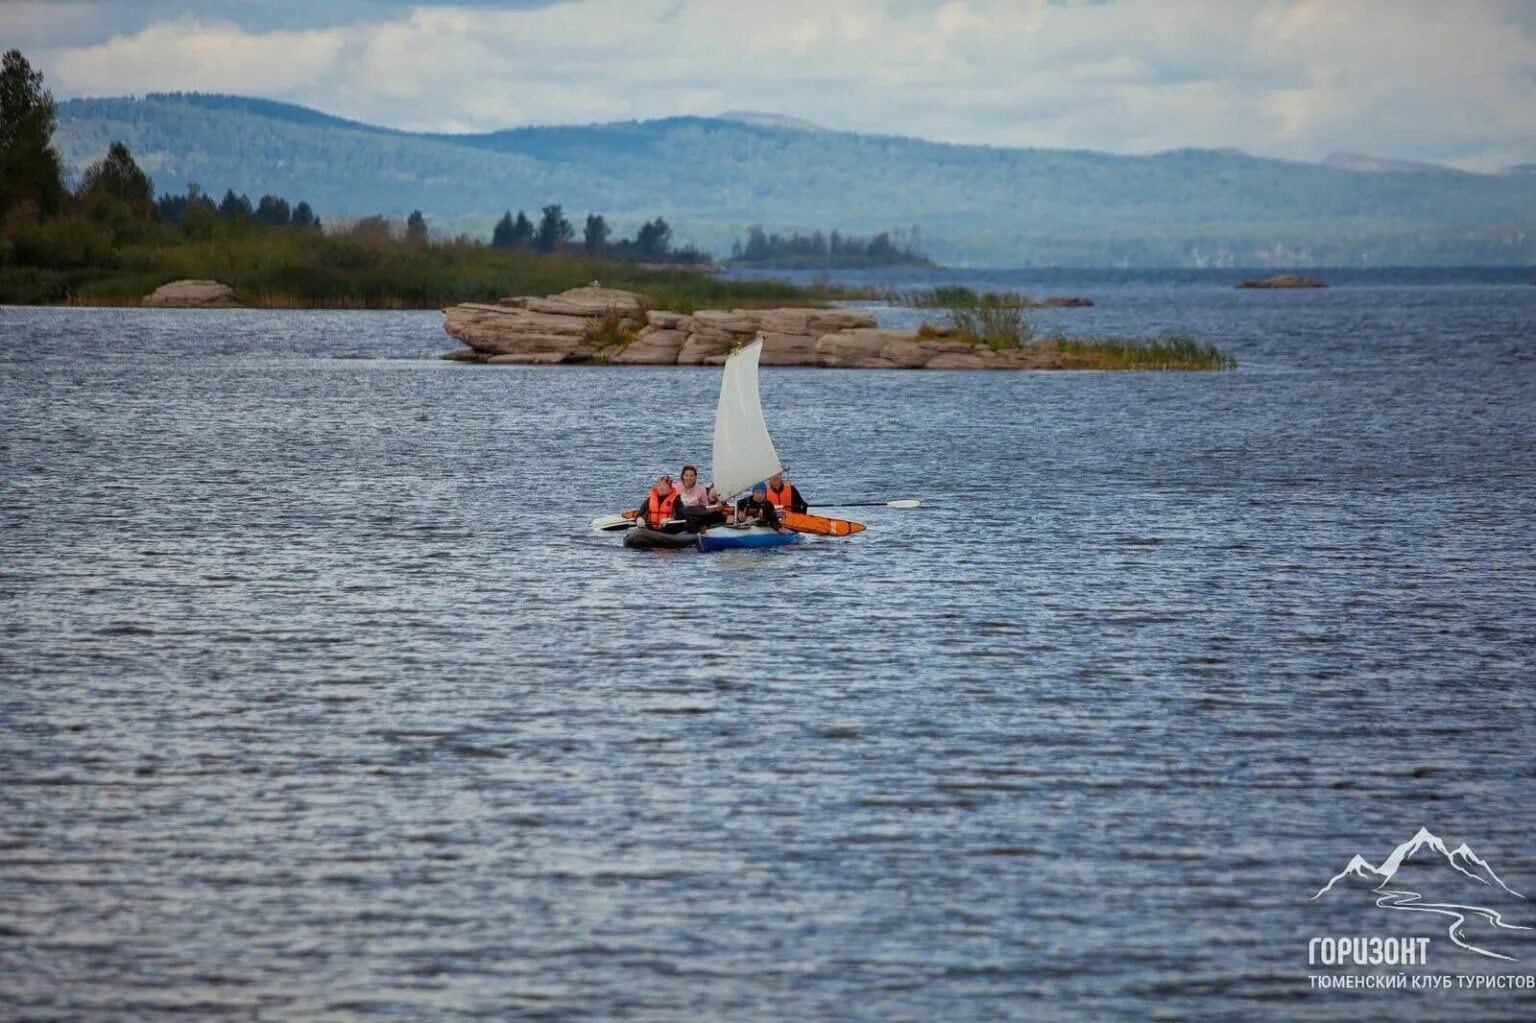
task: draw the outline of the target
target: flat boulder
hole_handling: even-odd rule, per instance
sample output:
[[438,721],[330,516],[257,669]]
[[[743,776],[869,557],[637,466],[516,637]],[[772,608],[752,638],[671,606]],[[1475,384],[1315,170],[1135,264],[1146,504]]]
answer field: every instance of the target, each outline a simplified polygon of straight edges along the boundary
[[763,328],[759,316],[747,310],[700,310],[693,314],[693,319],[701,332],[714,332],[736,336],[751,337]]
[[686,332],[677,330],[648,328],[639,334],[633,342],[611,357],[609,361],[616,364],[633,365],[677,365],[680,352],[689,338]]
[[922,369],[934,358],[934,353],[921,345],[916,339],[915,332],[904,332],[910,336],[889,339],[880,348],[880,357],[895,366],[907,369]]
[[759,364],[766,366],[815,366],[820,364],[817,351],[818,337],[807,334],[770,332],[762,335],[764,342]]
[[[858,328],[824,335],[816,342],[819,365],[835,368],[913,368],[914,351],[922,351],[922,362],[915,365],[925,365],[932,355],[918,345],[916,331],[875,328]],[[888,358],[885,353],[888,347],[896,358]]]
[[732,337],[710,331],[691,333],[677,355],[676,365],[704,365],[711,357],[719,355],[723,358],[736,343]]
[[144,307],[172,308],[238,308],[233,288],[220,282],[200,279],[186,279],[171,282],[161,286],[141,301]]
[[693,326],[691,319],[687,314],[662,310],[649,310],[646,314],[646,321],[649,326],[667,330],[676,330],[681,329],[685,331],[691,330]]
[[755,315],[763,331],[774,333],[812,335],[817,337],[843,330],[877,327],[876,318],[869,314],[845,310],[792,307],[763,310]]
[[937,354],[923,367],[930,370],[981,370],[989,368],[988,362],[975,352],[942,352]]
[[476,350],[491,356],[519,356],[536,355],[559,356],[544,361],[581,362],[590,360],[595,353],[595,348],[581,338],[567,335],[539,334],[518,334],[494,338],[471,345]]
[[1248,289],[1324,288],[1328,286],[1326,282],[1320,279],[1291,274],[1284,274],[1261,280],[1244,280],[1237,287]]
[[535,312],[584,317],[597,317],[612,313],[637,313],[643,306],[644,299],[640,294],[619,289],[589,286],[570,289],[544,298],[530,297],[524,300],[525,308]]

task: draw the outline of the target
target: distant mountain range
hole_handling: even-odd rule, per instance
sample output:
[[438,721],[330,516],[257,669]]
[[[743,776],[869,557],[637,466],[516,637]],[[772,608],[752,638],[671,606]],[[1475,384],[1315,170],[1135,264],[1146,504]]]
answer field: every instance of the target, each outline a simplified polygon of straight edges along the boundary
[[112,140],[124,141],[163,191],[181,191],[192,181],[219,195],[230,185],[254,198],[266,192],[309,201],[326,220],[422,209],[435,231],[486,236],[502,211],[561,203],[573,218],[600,211],[623,232],[658,214],[674,225],[676,240],[722,253],[754,223],[773,231],[918,229],[926,252],[943,263],[978,265],[1275,266],[1536,263],[1536,174],[1478,175],[1425,165],[1405,174],[1394,162],[1341,154],[1348,168],[1258,158],[1233,150],[1187,149],[1143,157],[1070,150],[994,148],[833,131],[774,115],[737,111],[715,118],[687,117],[593,125],[536,127],[467,135],[402,132],[335,117],[308,108],[247,97],[195,94],[155,94],[142,98],[78,99],[60,103],[57,142],[68,164],[77,169],[102,156]]
[[1350,152],[1335,152],[1325,157],[1320,163],[1324,166],[1347,170],[1370,172],[1424,173],[1446,172],[1450,169],[1434,163],[1400,159],[1385,158]]

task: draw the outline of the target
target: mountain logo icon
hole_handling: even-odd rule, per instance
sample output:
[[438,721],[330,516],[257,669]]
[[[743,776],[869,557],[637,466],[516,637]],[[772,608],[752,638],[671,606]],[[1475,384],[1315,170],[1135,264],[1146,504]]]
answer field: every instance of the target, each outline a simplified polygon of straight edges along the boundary
[[1396,911],[1435,914],[1453,918],[1447,933],[1454,944],[1468,952],[1513,962],[1516,958],[1485,947],[1503,931],[1536,931],[1536,906],[1525,895],[1508,885],[1485,860],[1478,856],[1464,841],[1453,849],[1423,826],[1409,840],[1398,846],[1378,865],[1357,854],[1310,899],[1371,898],[1377,907]]

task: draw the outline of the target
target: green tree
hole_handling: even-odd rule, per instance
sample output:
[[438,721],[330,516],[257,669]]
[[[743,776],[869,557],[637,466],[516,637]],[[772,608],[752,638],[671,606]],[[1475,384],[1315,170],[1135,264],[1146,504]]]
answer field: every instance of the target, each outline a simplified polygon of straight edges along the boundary
[[423,215],[420,210],[414,210],[407,219],[405,238],[407,243],[415,245],[423,245],[427,243],[429,234],[427,224]]
[[307,201],[300,200],[292,211],[290,222],[293,227],[319,230],[320,222]]
[[636,246],[642,256],[647,257],[666,256],[670,247],[671,227],[659,216],[655,221],[643,224],[636,235]]
[[187,238],[199,241],[211,241],[214,235],[218,214],[211,200],[204,196],[200,195],[188,200],[178,219],[180,229]]
[[119,201],[126,205],[137,218],[148,219],[152,217],[155,207],[153,184],[151,180],[136,163],[127,147],[121,142],[112,142],[105,158],[90,165],[82,175],[77,194],[82,200],[92,200],[105,197]]
[[561,246],[572,238],[574,232],[571,224],[563,214],[562,208],[558,203],[543,208],[541,220],[537,232],[537,248],[540,253],[549,254],[557,252]]
[[501,250],[508,250],[514,248],[513,235],[514,226],[510,210],[507,210],[504,215],[494,226],[490,244],[492,249]]
[[55,105],[50,93],[42,87],[43,75],[32,68],[20,51],[12,49],[0,61],[0,218],[22,203],[29,202],[45,217],[59,213],[65,194],[62,178],[62,162],[51,141],[56,121]]
[[220,203],[218,208],[221,215],[227,218],[234,219],[249,218],[253,212],[252,206],[248,198],[244,195],[238,195],[230,188]]
[[259,221],[275,226],[288,226],[291,222],[291,211],[288,203],[283,199],[275,195],[268,194],[261,197],[256,208],[254,216]]
[[523,211],[519,210],[517,217],[511,228],[511,248],[524,249],[528,248],[534,237],[535,229],[533,224]]
[[395,237],[393,225],[381,215],[375,214],[359,219],[348,232],[351,237],[367,242],[382,243],[392,241]]
[[587,256],[594,258],[600,258],[606,249],[611,230],[601,214],[589,214],[586,219],[584,233],[584,245]]

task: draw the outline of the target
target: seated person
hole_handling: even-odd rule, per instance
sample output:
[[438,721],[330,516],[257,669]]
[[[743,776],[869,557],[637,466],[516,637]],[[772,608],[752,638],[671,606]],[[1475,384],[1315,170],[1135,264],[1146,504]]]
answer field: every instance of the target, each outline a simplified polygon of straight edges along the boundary
[[784,532],[778,514],[769,498],[766,484],[758,483],[753,488],[749,496],[738,502],[735,517],[736,525],[748,525],[759,523],[780,532]]
[[639,523],[652,530],[664,532],[682,532],[686,527],[686,522],[681,518],[680,495],[673,487],[671,475],[663,474],[637,509],[636,519]]
[[686,531],[695,532],[712,526],[723,525],[727,520],[727,515],[721,508],[718,496],[714,489],[699,483],[697,469],[691,465],[685,465],[681,472],[681,484],[677,489],[679,496],[679,504],[676,510],[686,521]]
[[808,512],[808,504],[795,486],[784,479],[782,473],[770,477],[767,481],[767,493],[769,501],[780,511],[787,510],[802,514]]

